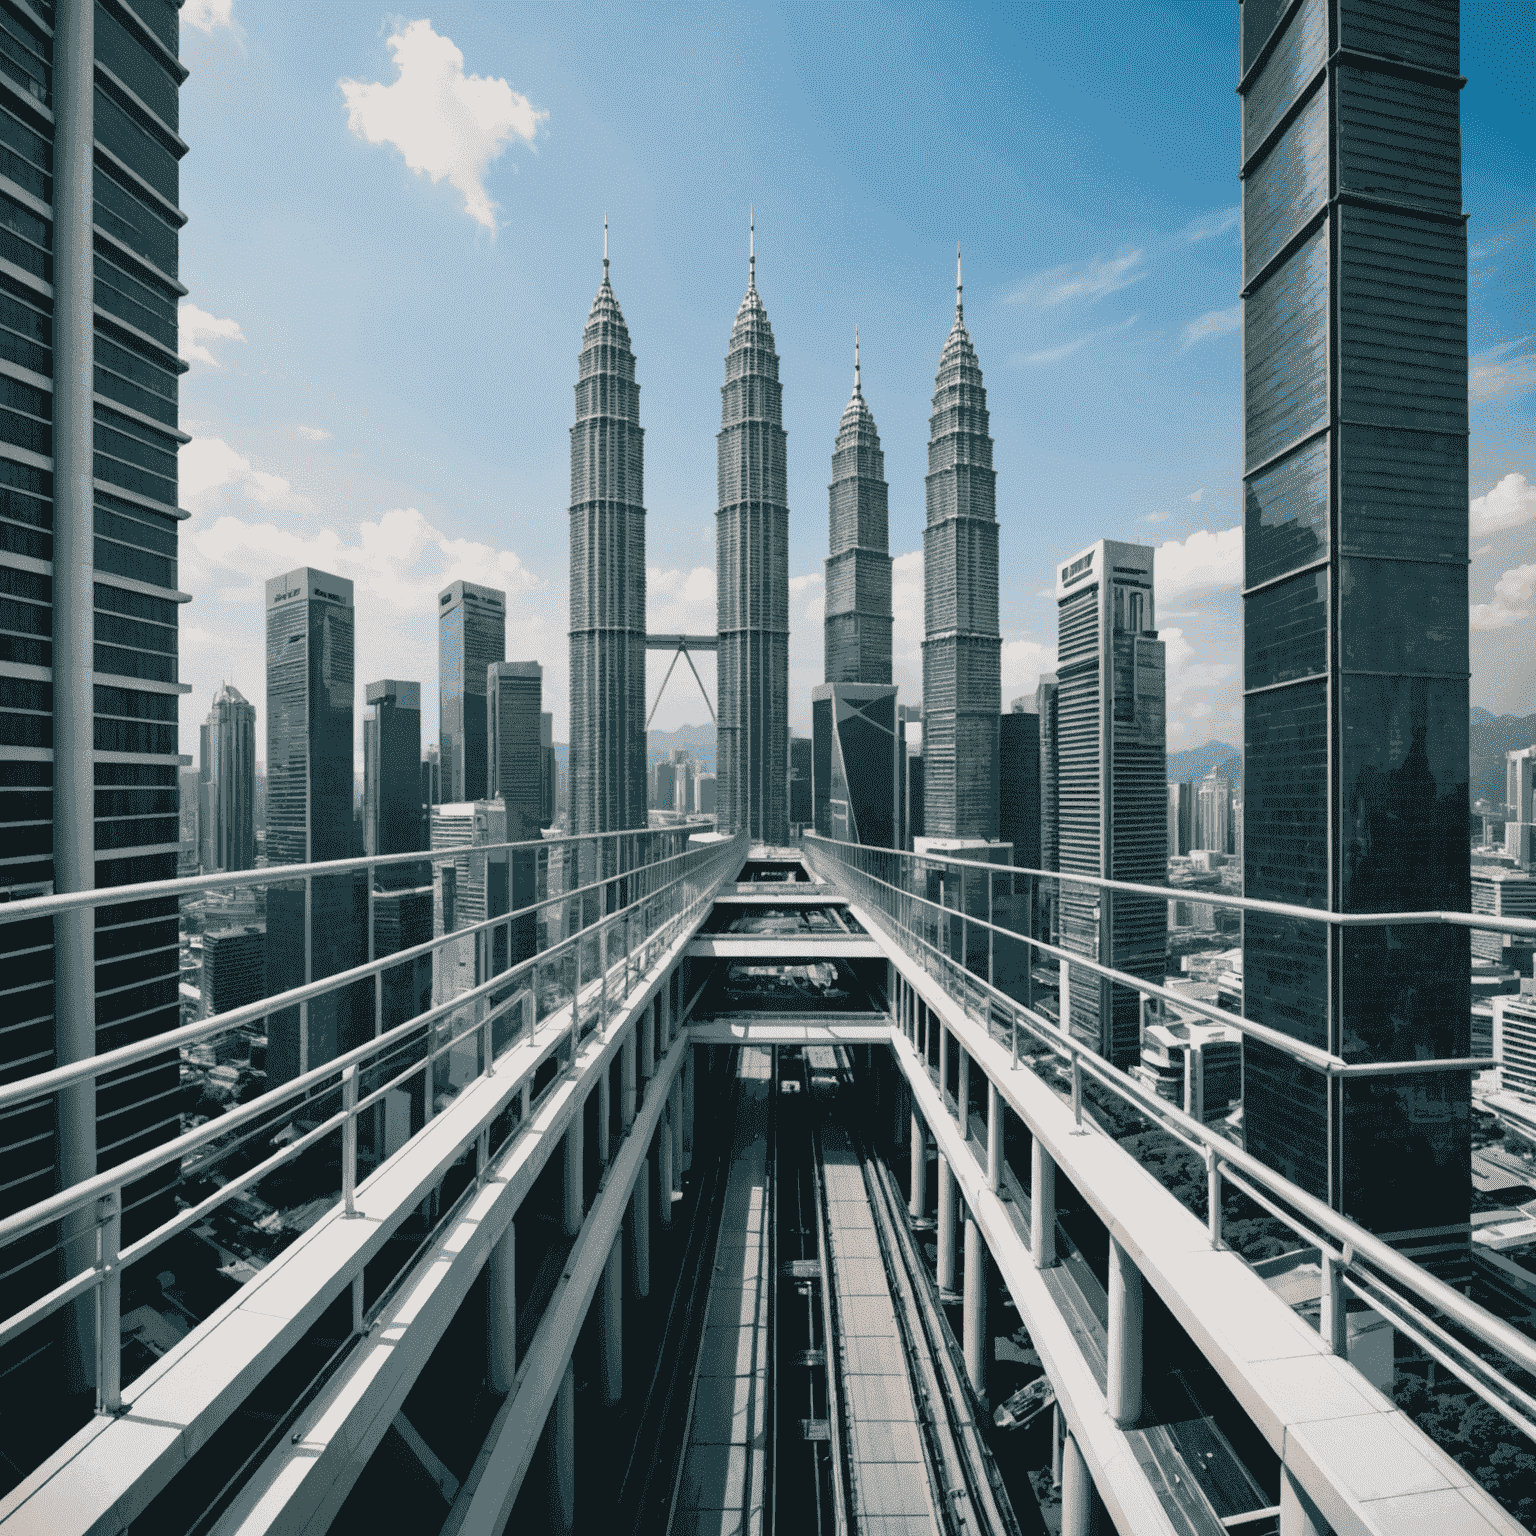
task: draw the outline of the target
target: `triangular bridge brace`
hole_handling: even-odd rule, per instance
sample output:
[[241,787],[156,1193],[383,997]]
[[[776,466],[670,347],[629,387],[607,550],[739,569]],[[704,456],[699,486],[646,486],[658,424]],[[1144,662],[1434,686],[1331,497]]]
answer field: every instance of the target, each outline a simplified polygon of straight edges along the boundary
[[690,652],[718,652],[718,635],[648,634],[646,638],[647,650],[673,651],[672,659],[646,721],[647,733],[679,657],[684,658],[693,674],[709,711],[712,723],[718,724],[715,709],[694,665]]

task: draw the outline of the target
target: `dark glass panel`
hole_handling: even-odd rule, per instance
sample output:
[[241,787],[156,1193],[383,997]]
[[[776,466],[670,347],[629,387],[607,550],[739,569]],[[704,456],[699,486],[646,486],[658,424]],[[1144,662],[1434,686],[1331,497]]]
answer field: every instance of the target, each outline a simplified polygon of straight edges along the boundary
[[1466,566],[1347,558],[1340,561],[1340,659],[1345,671],[1465,675],[1469,669],[1468,642],[1468,591]]
[[1297,438],[1326,423],[1328,229],[1326,222],[1246,300],[1244,332],[1246,405],[1246,463],[1254,466],[1272,457]]
[[[97,537],[94,542],[94,563],[98,570],[174,590],[177,582],[176,562],[132,547]],[[115,461],[105,461],[97,454],[96,459],[97,474],[101,474],[103,464],[115,466]],[[114,478],[119,480],[127,476],[114,474]]]
[[1323,673],[1327,668],[1329,571],[1324,568],[1282,582],[1244,599],[1245,688],[1254,689]]
[[1246,179],[1243,192],[1244,244],[1244,278],[1248,281],[1270,261],[1292,235],[1326,202],[1328,195],[1328,98],[1325,90],[1316,90],[1297,118]]
[[178,125],[178,89],[153,50],[120,23],[109,9],[98,3],[95,7],[95,47],[97,60],[111,71],[175,132]]
[[1320,681],[1300,684],[1248,698],[1245,711],[1244,888],[1249,896],[1322,907],[1328,899],[1327,855],[1327,686]]
[[1467,438],[1456,433],[1432,434],[1346,423],[1338,432],[1341,492],[1340,533],[1341,551],[1350,554],[1410,555],[1431,560],[1445,555],[1464,560],[1468,552],[1468,481]]
[[122,107],[98,84],[95,94],[95,138],[173,206],[178,202],[178,169],[176,157],[166,145]]
[[1339,8],[1339,45],[1453,74],[1459,70],[1459,12],[1454,0],[1438,0],[1408,5],[1399,0],[1350,0]]
[[1327,1090],[1325,1077],[1269,1046],[1250,1040],[1244,1042],[1244,1119],[1245,1149],[1319,1199],[1328,1199],[1327,1139]]
[[[1307,0],[1286,26],[1258,77],[1253,81],[1244,99],[1243,155],[1251,155],[1302,90],[1324,64],[1328,48],[1328,0]],[[1243,5],[1244,69],[1250,68],[1272,27],[1265,29],[1263,4],[1250,19],[1247,3]],[[1262,29],[1266,37],[1257,36]]]

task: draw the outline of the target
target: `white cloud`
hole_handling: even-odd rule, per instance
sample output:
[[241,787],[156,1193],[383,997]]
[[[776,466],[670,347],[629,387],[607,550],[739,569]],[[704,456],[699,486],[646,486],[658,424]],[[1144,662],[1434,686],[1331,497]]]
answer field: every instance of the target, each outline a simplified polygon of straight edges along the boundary
[[1142,520],[1146,523],[1151,524],[1156,524],[1168,520],[1170,514],[1166,512],[1155,512],[1146,515]]
[[1059,361],[1073,354],[1089,343],[1115,335],[1135,325],[1139,319],[1139,315],[1133,315],[1118,324],[1089,333],[1063,345],[1050,349],[1009,359],[1010,363],[1022,362],[1026,365],[1041,365]]
[[187,0],[180,13],[181,21],[210,35],[219,25],[239,34],[241,30],[232,17],[232,0]]
[[1213,533],[1203,529],[1182,541],[1167,541],[1156,550],[1154,570],[1155,598],[1159,605],[1190,592],[1240,586],[1242,565],[1242,530],[1240,526]]
[[219,438],[196,437],[179,449],[179,483],[183,501],[190,501],[206,492],[227,485],[238,485],[250,499],[269,509],[288,507],[305,509],[308,505],[293,495],[289,481],[280,475],[256,469],[250,459]]
[[1198,504],[1204,496],[1204,487],[1189,495],[1186,499],[1193,504]]
[[417,20],[388,38],[398,77],[391,85],[345,79],[339,82],[345,97],[350,131],[371,144],[394,144],[414,172],[428,175],[434,184],[445,178],[463,195],[466,213],[482,227],[495,231],[495,207],[483,183],[489,168],[514,138],[531,146],[548,113],[536,108],[503,79],[464,74],[464,54],[450,39],[436,35],[429,20]]
[[1470,358],[1468,379],[1470,403],[1476,405],[1503,398],[1518,399],[1536,385],[1536,351],[1516,352],[1518,348],[1525,347],[1533,339],[1528,336],[1503,344]]
[[1241,205],[1233,205],[1204,215],[1192,221],[1183,232],[1183,238],[1191,244],[1220,235],[1237,226],[1241,216]]
[[1227,334],[1240,328],[1242,321],[1242,305],[1238,304],[1226,310],[1208,312],[1186,325],[1181,334],[1180,354],[1186,352],[1193,346],[1202,341]]
[[300,436],[311,442],[323,442],[331,440],[333,434],[326,429],[304,425],[299,425],[296,430]]
[[1027,637],[1004,641],[1001,653],[1001,699],[1003,709],[1009,709],[1013,698],[1025,695],[1032,697],[1041,674],[1055,671],[1057,650]]
[[824,584],[824,573],[813,573],[790,578],[788,585],[791,594],[798,594],[807,590],[812,587]]
[[1131,285],[1145,276],[1142,250],[1127,248],[1112,259],[1096,256],[1081,264],[1068,264],[1037,273],[1011,296],[1011,301],[1041,307],[1051,307],[1074,300],[1092,302]]
[[238,322],[233,319],[219,318],[191,303],[184,301],[178,305],[178,354],[186,362],[202,362],[214,367],[222,366],[203,341],[223,340],[246,341]]
[[1470,611],[1470,627],[1475,630],[1488,631],[1506,628],[1531,617],[1533,605],[1536,600],[1536,564],[1525,564],[1505,571],[1495,586],[1493,603],[1473,605]]
[[714,567],[697,566],[688,570],[647,567],[647,627],[651,633],[714,634],[717,626],[716,613],[717,589]]
[[1518,527],[1536,519],[1536,486],[1531,485],[1524,473],[1512,472],[1504,476],[1490,491],[1470,501],[1470,532],[1473,537],[1480,537]]
[[[1165,645],[1166,671],[1166,698],[1170,708],[1181,703],[1186,693],[1195,690],[1218,687],[1234,675],[1237,669],[1235,663],[1194,661],[1195,651],[1181,628],[1162,628],[1159,633]],[[1190,713],[1197,715],[1209,712],[1209,705],[1202,711],[1197,705]]]
[[228,514],[191,537],[196,553],[215,574],[235,575],[242,581],[221,588],[218,595],[226,602],[257,603],[264,601],[264,583],[271,576],[309,564],[353,580],[358,608],[368,599],[386,604],[398,614],[418,616],[435,614],[439,590],[460,578],[518,593],[540,585],[515,553],[466,539],[453,539],[431,525],[416,508],[386,510],[377,521],[359,524],[356,544],[349,544],[331,527],[303,534],[268,523],[250,524]]

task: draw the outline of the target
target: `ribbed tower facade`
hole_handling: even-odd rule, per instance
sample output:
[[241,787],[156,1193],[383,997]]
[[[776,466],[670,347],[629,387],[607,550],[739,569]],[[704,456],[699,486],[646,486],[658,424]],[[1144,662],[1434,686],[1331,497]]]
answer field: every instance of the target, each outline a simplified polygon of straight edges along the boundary
[[856,337],[854,388],[839,425],[832,461],[833,480],[829,488],[829,557],[825,563],[825,682],[834,683],[890,684],[891,678],[892,626],[892,582],[888,538],[888,488],[884,477],[883,454],[875,422],[862,394]]
[[947,839],[996,839],[998,827],[999,781],[998,735],[1001,704],[998,539],[989,419],[981,370],[965,324],[957,256],[957,301],[954,321],[941,353],[930,424],[924,541],[925,635],[923,646],[923,741],[926,836]]
[[603,279],[585,325],[576,391],[576,419],[571,436],[570,576],[570,829],[575,835],[646,827],[645,667],[646,653],[645,513],[643,505],[643,435],[639,420],[639,390],[628,329],[609,281],[605,231]]
[[755,841],[782,845],[788,838],[788,515],[786,481],[786,434],[782,426],[781,387],[773,334],[755,283],[755,253],[749,263],[749,284],[732,328],[722,395],[722,428],[718,436],[717,591],[718,662],[718,827],[724,833],[747,830]]

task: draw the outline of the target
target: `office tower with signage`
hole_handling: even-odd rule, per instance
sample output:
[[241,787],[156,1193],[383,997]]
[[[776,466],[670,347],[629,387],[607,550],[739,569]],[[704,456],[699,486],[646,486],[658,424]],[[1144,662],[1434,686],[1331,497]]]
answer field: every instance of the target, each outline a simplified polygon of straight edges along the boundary
[[718,823],[721,833],[748,832],[755,843],[782,844],[788,839],[790,757],[788,715],[788,521],[785,432],[782,426],[782,389],[773,333],[755,282],[755,232],[749,251],[749,283],[731,332],[722,397],[722,428],[717,438],[718,504],[716,536],[718,659]]
[[978,360],[964,323],[958,253],[955,321],[942,349],[930,423],[924,540],[925,632],[923,647],[923,745],[926,836],[931,839],[989,841],[997,837],[999,784],[998,737],[1001,706],[998,547],[995,475],[985,390]]
[[1205,778],[1196,785],[1196,840],[1194,847],[1224,854],[1232,853],[1233,789],[1232,781],[1222,778],[1213,767]]
[[[1458,16],[1455,6],[1382,7],[1371,0],[1305,0],[1241,8],[1244,406],[1245,895],[1341,914],[1469,908],[1467,247],[1461,197]],[[1464,1070],[1332,1077],[1252,1040],[1246,1046],[1246,1147],[1279,1171],[1419,1260],[1456,1276],[1468,1274],[1470,1079]],[[1445,927],[1338,927],[1249,912],[1243,928],[1246,1015],[1353,1064],[1469,1055],[1468,931]]]
[[1506,752],[1506,800],[1505,853],[1523,868],[1530,869],[1536,862],[1536,745]]
[[646,741],[645,724],[646,596],[643,443],[635,360],[628,329],[610,283],[605,222],[603,277],[583,331],[571,442],[570,576],[570,782],[571,832],[580,835],[646,826]]
[[542,667],[538,662],[501,662],[492,664],[487,675],[488,736],[491,783],[489,798],[502,800],[506,808],[509,840],[516,842],[533,840],[540,836],[544,766],[541,725]]
[[834,445],[829,502],[829,556],[825,562],[826,610],[824,625],[825,682],[813,690],[811,787],[815,828],[822,836],[894,847],[901,835],[901,764],[895,687],[891,685],[891,563],[888,547],[888,509],[883,457],[875,421],[862,393],[858,342],[856,337],[853,391],[842,415]]
[[[382,680],[366,684],[364,728],[364,850],[369,856],[409,852],[423,848],[420,791],[420,683],[412,681]],[[373,872],[374,884],[385,888],[418,883],[418,872],[410,865],[385,866]]]
[[236,688],[226,683],[215,696],[208,718],[200,728],[200,762],[198,780],[198,806],[200,863],[204,873],[254,869],[256,854],[254,811],[255,767],[255,709]]
[[[319,862],[351,857],[353,828],[354,649],[353,587],[349,580],[309,567],[266,582],[268,833],[265,849],[270,866]],[[367,881],[364,875],[341,874],[271,886],[268,891],[267,988],[272,995],[351,968],[366,959]],[[358,1042],[371,989],[365,984],[277,1012],[269,1019],[268,1080],[273,1088],[322,1064]]]
[[[1058,627],[1058,829],[1060,871],[1162,886],[1167,878],[1165,648],[1155,629],[1152,547],[1101,540],[1059,568],[1057,575]],[[1161,983],[1165,973],[1167,900],[1063,882],[1059,899],[1060,947],[1140,978]],[[1140,1004],[1134,988],[1112,983],[1083,967],[1062,966],[1060,1018],[1074,1037],[1127,1070],[1140,1059]]]
[[487,727],[485,692],[489,664],[506,659],[506,593],[461,580],[452,583],[438,596],[440,681],[439,689],[442,801],[456,802],[486,798],[488,784]]
[[[178,390],[177,332],[179,212],[178,23],[173,6],[148,6],[141,31],[104,8],[73,4],[7,16],[3,352],[9,366],[0,443],[0,897],[15,900],[175,877],[179,855],[178,650]],[[5,979],[0,985],[0,1070],[14,1079],[175,1029],[179,1019],[177,901],[173,898],[7,926],[0,934]],[[1,1215],[131,1158],[179,1133],[182,1092],[174,1050],[99,1093],[89,1082],[59,1096],[59,1118],[28,1112],[0,1117]],[[88,1394],[94,1368],[87,1348],[62,1356],[69,1308],[55,1322],[0,1350],[0,1442],[17,1462],[65,1393]],[[2,1292],[19,1308],[56,1283],[55,1227],[16,1246]],[[172,1166],[126,1188],[123,1213],[125,1243],[171,1215]],[[72,1237],[70,1258],[92,1262]]]

